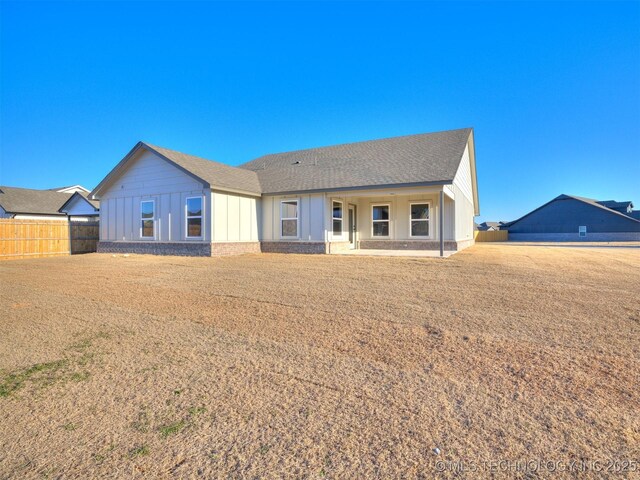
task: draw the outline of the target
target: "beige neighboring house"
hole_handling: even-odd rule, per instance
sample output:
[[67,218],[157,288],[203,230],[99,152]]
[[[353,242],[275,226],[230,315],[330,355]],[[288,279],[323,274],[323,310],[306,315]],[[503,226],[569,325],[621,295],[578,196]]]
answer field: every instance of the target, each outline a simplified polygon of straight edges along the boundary
[[256,252],[333,253],[350,249],[401,249],[460,250],[473,244],[474,216],[479,214],[473,129],[464,129],[392,138],[267,155],[235,167],[145,143],[140,141],[91,192],[91,198],[101,201],[99,252],[122,252],[205,256]]
[[28,189],[14,187],[0,186],[0,218],[9,218],[35,220],[62,220],[87,221],[99,219],[99,202],[88,198],[89,191],[82,186],[76,185],[71,187],[61,187],[61,189],[43,190]]

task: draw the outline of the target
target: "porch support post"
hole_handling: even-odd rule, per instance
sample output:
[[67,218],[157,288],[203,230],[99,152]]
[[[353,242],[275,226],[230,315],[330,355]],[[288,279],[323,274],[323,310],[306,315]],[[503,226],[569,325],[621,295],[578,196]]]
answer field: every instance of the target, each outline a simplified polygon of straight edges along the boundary
[[440,256],[444,258],[444,192],[442,188],[439,193],[439,203],[440,207],[439,212],[439,222],[440,252]]

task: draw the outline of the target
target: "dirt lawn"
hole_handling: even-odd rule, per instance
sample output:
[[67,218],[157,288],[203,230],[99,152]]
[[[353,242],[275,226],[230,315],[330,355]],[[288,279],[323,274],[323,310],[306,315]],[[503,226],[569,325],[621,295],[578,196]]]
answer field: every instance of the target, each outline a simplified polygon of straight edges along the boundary
[[[253,255],[229,258],[196,258],[90,255],[0,263],[0,478],[91,478],[109,476],[148,478],[425,478],[444,477],[549,478],[556,467],[555,477],[602,478],[601,469],[632,470],[640,455],[640,251],[629,249],[600,250],[479,244],[448,259],[375,258],[335,256]],[[515,462],[529,462],[529,472],[515,472]],[[620,478],[638,478],[638,472],[622,471]],[[459,461],[467,471],[455,473]]]

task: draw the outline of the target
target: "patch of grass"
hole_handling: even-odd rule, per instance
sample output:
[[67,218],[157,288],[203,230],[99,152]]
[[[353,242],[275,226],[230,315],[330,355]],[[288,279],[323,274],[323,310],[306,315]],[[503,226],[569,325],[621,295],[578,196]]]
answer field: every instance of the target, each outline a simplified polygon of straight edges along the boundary
[[272,445],[266,444],[262,444],[259,449],[259,453],[263,455],[267,453],[270,450],[271,446]]
[[63,429],[67,431],[73,431],[77,429],[77,426],[73,423],[68,423],[63,425]]
[[190,417],[195,417],[205,412],[206,411],[206,407],[202,406],[198,407],[191,407],[188,412]]
[[146,445],[142,445],[134,448],[129,451],[129,454],[130,458],[134,458],[140,456],[145,456],[149,454],[150,450]]
[[7,397],[14,392],[22,387],[27,381],[32,380],[32,381],[39,377],[41,378],[45,374],[51,374],[59,370],[67,365],[68,361],[65,359],[44,363],[39,363],[17,372],[6,375],[0,382],[0,397]]
[[165,438],[169,436],[177,433],[183,429],[186,425],[186,422],[183,420],[182,420],[160,427],[160,434]]
[[83,371],[85,372],[77,372],[71,375],[70,379],[73,381],[78,382],[83,381],[88,379],[90,375],[89,372]]

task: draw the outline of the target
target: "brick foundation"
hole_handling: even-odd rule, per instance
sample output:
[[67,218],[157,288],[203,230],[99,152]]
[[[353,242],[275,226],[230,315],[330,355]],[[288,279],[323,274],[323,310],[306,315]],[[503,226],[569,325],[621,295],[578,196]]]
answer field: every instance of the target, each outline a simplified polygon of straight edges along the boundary
[[[440,250],[440,240],[361,240],[359,243],[359,249],[401,250]],[[458,242],[448,240],[444,242],[444,249],[450,251],[458,251]]]
[[222,243],[215,243],[211,244],[211,256],[220,256],[233,255],[248,254],[261,253],[261,246],[260,242],[226,242]]
[[264,253],[286,253],[309,254],[323,254],[327,253],[327,244],[323,242],[292,242],[280,241],[278,242],[261,242],[261,251]]
[[97,253],[119,253],[163,255],[188,256],[211,256],[211,243],[190,243],[184,242],[180,243],[142,242],[101,242],[97,243]]

